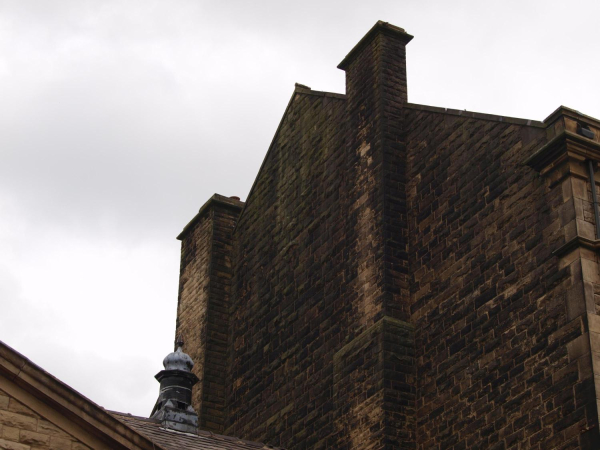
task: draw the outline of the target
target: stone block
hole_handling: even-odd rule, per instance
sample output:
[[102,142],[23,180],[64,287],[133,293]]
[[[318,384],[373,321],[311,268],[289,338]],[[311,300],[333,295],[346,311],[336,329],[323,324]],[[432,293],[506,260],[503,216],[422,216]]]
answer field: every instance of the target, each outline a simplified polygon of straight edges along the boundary
[[600,356],[600,333],[595,333],[597,332],[590,331],[589,334],[590,338],[591,350],[594,353],[598,353]]
[[579,377],[580,381],[590,379],[594,377],[594,373],[593,368],[591,354],[586,354],[578,359]]
[[595,297],[596,299],[595,290],[595,284],[589,281],[583,281],[584,289],[584,296],[587,314],[591,314],[596,315],[596,306]]
[[563,227],[574,220],[576,220],[576,213],[574,204],[572,199],[561,205],[559,209],[559,216],[561,220],[561,224]]
[[584,289],[583,282],[580,282],[569,288],[566,294],[567,314],[568,320],[570,321],[586,313],[586,306],[584,294]]
[[563,226],[565,241],[568,242],[577,237],[578,235],[577,225],[575,220],[572,220],[572,221]]
[[65,438],[56,436],[51,436],[49,445],[50,449],[55,450],[71,450],[72,439]]
[[573,197],[581,199],[587,201],[588,197],[587,182],[582,179],[575,177],[571,177],[571,182],[573,190]]
[[585,259],[581,259],[581,264],[583,280],[598,284],[600,283],[600,275],[598,265],[596,262]]
[[30,450],[31,447],[29,445],[21,444],[16,442],[12,442],[4,439],[0,439],[0,448],[6,450]]
[[27,445],[34,446],[38,446],[36,447],[42,446],[49,445],[50,441],[50,436],[42,434],[37,432],[22,430],[19,436],[19,442]]
[[573,198],[573,196],[572,177],[566,177],[563,181],[561,185],[562,187],[562,197],[565,202]]
[[590,338],[588,333],[584,333],[567,344],[567,350],[569,357],[569,361],[574,361],[578,359],[584,355],[588,355],[590,352]]
[[64,437],[67,438],[70,436],[61,429],[52,423],[42,418],[38,419],[37,431],[47,435]]
[[16,413],[28,416],[34,417],[38,417],[38,415],[32,410],[20,402],[13,398],[11,398],[10,401],[8,410]]
[[588,314],[587,316],[589,331],[595,333],[600,334],[600,316],[595,314]]
[[37,419],[33,417],[23,415],[8,411],[0,410],[0,423],[6,426],[31,431],[35,431],[37,428]]
[[580,249],[580,254],[581,258],[596,262],[598,261],[598,257],[596,251],[588,248],[582,247]]
[[593,240],[596,238],[595,233],[595,227],[592,223],[585,221],[581,219],[576,219],[578,236],[588,239]]
[[18,442],[19,440],[19,434],[20,430],[17,428],[9,426],[3,426],[2,435],[3,438],[8,440],[11,441]]
[[568,266],[581,258],[581,251],[580,247],[576,247],[568,253],[560,257],[558,264],[560,269],[561,269]]
[[0,394],[0,410],[6,410],[8,409],[9,401],[9,397],[4,395]]
[[583,200],[574,197],[573,202],[575,210],[575,215],[576,219],[583,220],[585,220],[585,216],[584,209]]

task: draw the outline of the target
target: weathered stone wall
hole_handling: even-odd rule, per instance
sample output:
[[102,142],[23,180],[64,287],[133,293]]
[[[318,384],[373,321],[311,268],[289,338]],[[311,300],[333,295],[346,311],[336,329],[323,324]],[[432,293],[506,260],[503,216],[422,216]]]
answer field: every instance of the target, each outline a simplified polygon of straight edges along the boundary
[[328,440],[334,443],[333,390],[333,353],[340,348],[351,307],[344,298],[344,229],[345,155],[342,122],[345,104],[343,96],[328,95],[297,88],[248,200],[235,232],[236,250],[231,335],[231,389],[227,433],[277,445],[285,443],[287,448],[322,448]]
[[334,378],[335,420],[337,427],[337,438],[332,448],[371,449],[388,448],[414,448],[415,443],[414,410],[415,381],[414,364],[414,328],[411,324],[385,315],[382,319],[351,340],[334,355]]
[[85,450],[90,448],[82,443],[77,439],[55,425],[5,392],[0,389],[0,448],[14,450],[44,449],[71,450]]
[[412,37],[400,30],[383,27],[372,36],[367,35],[339,66],[346,71],[348,164],[348,212],[349,216],[348,245],[353,252],[347,260],[356,276],[347,281],[353,285],[350,295],[357,296],[349,300],[363,310],[357,316],[356,328],[364,328],[387,315],[406,320],[409,316],[407,237],[408,239],[405,186],[406,151],[404,147],[402,109],[407,100],[406,71],[406,45]]
[[412,38],[402,30],[380,22],[340,65],[347,73],[347,97],[321,93],[298,87],[253,187],[235,233],[236,249],[232,319],[231,397],[229,403],[229,433],[290,448],[352,448],[369,449],[414,447],[414,403],[415,399],[414,330],[409,322],[408,238],[405,187],[406,152],[402,138],[402,108],[406,101],[405,44]]
[[[537,449],[598,448],[598,410],[600,386],[600,320],[596,310],[600,297],[600,241],[595,241],[590,182],[586,183],[585,160],[600,160],[600,122],[594,121],[597,139],[592,144],[576,136],[579,113],[563,108],[543,123],[407,104],[405,47],[411,37],[396,27],[379,22],[339,65],[347,74],[347,95],[327,94],[298,85],[232,235],[237,215],[200,214],[184,237],[178,328],[192,344],[185,349],[199,363],[196,372],[203,381],[195,394],[195,407],[211,418],[202,427],[291,449],[377,449],[400,448],[440,449]],[[216,242],[222,242],[220,270],[211,265]],[[212,282],[222,294],[221,303],[211,301]],[[209,392],[219,392],[218,400],[206,407]],[[225,223],[219,239],[216,223]],[[544,153],[525,164],[535,151]]]
[[[206,334],[208,296],[210,251],[211,247],[212,221],[209,213],[198,221],[182,241],[176,332],[176,336],[181,336],[185,343],[184,348],[194,362],[193,372],[201,381],[203,377],[205,360],[204,341]],[[203,383],[200,381],[193,388],[192,403],[197,413],[202,407]]]
[[406,200],[406,152],[402,111],[407,99],[406,72],[406,44],[413,38],[401,29],[379,22],[338,66],[346,71],[346,121],[348,165],[347,206],[348,216],[344,246],[348,247],[346,276],[347,289],[345,299],[353,308],[345,338],[346,345],[336,355],[345,366],[336,365],[336,408],[340,439],[337,444],[355,448],[414,448],[414,416],[415,384],[413,327],[408,323],[410,302],[408,268],[408,230]]
[[224,429],[226,396],[227,352],[229,325],[230,294],[232,270],[232,234],[243,203],[216,194],[202,208],[196,217],[179,236],[182,242],[179,295],[176,334],[183,337],[185,343],[184,349],[192,358],[195,363],[193,371],[200,380],[194,387],[192,403],[199,416],[199,426],[203,429],[222,433]]
[[523,162],[547,140],[544,127],[439,113],[424,109],[407,110],[406,121],[411,179],[409,192],[412,321],[415,326],[418,382],[417,397],[417,443],[423,449],[594,448],[589,428],[597,426],[590,360],[567,350],[585,330],[582,316],[572,318],[567,315],[567,291],[578,279],[578,272],[568,265],[561,265],[551,252],[565,243],[563,185],[541,177]]

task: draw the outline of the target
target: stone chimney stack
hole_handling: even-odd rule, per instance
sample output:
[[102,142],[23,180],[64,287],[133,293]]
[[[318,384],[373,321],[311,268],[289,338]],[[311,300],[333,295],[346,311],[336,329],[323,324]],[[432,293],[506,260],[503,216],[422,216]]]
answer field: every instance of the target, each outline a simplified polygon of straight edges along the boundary
[[182,244],[176,336],[184,336],[186,341],[186,350],[195,363],[193,371],[200,380],[195,386],[192,393],[192,404],[199,416],[199,425],[201,429],[221,434],[225,431],[224,427],[226,415],[227,371],[229,320],[232,268],[233,232],[244,203],[236,197],[227,197],[215,194],[201,207],[198,213],[184,229],[178,237]]
[[385,98],[400,103],[407,103],[406,54],[406,46],[414,37],[401,28],[379,20],[352,49],[337,67],[346,72],[346,93],[355,104],[358,99],[373,103]]
[[151,414],[151,418],[159,420],[164,428],[196,434],[198,430],[198,416],[192,406],[192,387],[198,382],[198,378],[191,371],[194,365],[192,360],[182,349],[183,343],[180,339],[177,343],[177,350],[166,357],[163,362],[164,370],[160,371],[155,377],[160,383],[160,390],[158,399]]
[[376,299],[375,316],[389,316],[403,320],[409,320],[408,269],[408,236],[406,190],[406,161],[407,155],[404,136],[404,118],[403,107],[407,103],[406,46],[413,38],[401,28],[379,20],[337,66],[346,72],[347,118],[350,191],[349,196],[349,213],[352,218],[351,223],[357,224],[354,230],[357,244],[357,266],[359,270],[357,280],[367,280],[376,287],[367,293],[368,297]]
[[[334,408],[338,411],[336,425],[341,436],[347,436],[348,442],[339,442],[340,446],[352,446],[352,441],[369,442],[368,448],[384,448],[391,442],[402,442],[402,448],[414,448],[416,423],[416,382],[414,328],[411,319],[407,193],[407,157],[404,108],[407,102],[406,47],[413,37],[400,28],[379,20],[367,33],[337,67],[346,72],[346,155],[348,219],[346,223],[346,241],[349,245],[347,288],[344,300],[360,313],[349,323],[346,335],[351,339],[334,357]],[[359,361],[369,361],[367,372]]]

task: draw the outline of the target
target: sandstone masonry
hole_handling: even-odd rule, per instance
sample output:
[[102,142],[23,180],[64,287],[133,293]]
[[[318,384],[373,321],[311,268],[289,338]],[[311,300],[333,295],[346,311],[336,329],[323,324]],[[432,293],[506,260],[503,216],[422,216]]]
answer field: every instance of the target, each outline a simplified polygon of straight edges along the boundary
[[74,437],[68,434],[5,392],[0,390],[0,448],[15,450],[43,449],[72,450],[85,450],[90,448]]
[[599,449],[598,413],[600,393],[600,249],[593,197],[600,181],[600,121],[563,106],[541,122],[411,104],[407,101],[406,48],[413,36],[390,24],[378,22],[338,66],[346,72],[346,95],[319,92],[297,85],[246,202],[214,195],[179,236],[182,246],[177,335],[182,335],[200,381],[195,387],[194,402],[201,428],[293,449]]

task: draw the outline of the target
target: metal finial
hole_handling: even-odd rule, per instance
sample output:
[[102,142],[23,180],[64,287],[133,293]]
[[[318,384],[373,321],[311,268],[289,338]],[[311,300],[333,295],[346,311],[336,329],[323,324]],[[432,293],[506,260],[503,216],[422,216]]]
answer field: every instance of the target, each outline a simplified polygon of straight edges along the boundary
[[178,335],[176,339],[176,347],[179,348],[179,347],[183,347],[184,343],[183,337],[182,335]]

